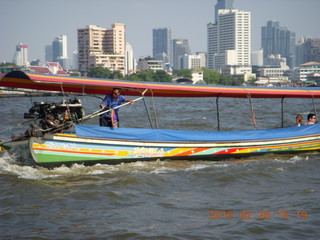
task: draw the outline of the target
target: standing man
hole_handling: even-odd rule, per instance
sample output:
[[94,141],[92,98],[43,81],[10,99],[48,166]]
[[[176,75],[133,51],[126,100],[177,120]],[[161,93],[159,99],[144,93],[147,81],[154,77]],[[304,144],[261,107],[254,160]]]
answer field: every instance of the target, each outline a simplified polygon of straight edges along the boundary
[[107,94],[104,99],[102,103],[100,104],[100,108],[104,111],[110,109],[112,110],[104,114],[100,115],[99,122],[100,122],[100,126],[113,127],[119,127],[119,121],[118,110],[120,109],[113,109],[116,107],[120,105],[124,102],[130,102],[130,104],[134,104],[133,100],[129,100],[124,97],[121,93],[121,89],[119,88],[115,88],[112,90],[112,94]]

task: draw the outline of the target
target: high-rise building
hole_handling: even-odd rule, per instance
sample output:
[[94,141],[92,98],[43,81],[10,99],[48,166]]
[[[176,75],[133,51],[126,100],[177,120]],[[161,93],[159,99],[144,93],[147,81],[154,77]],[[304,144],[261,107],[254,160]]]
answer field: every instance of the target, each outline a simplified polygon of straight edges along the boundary
[[241,74],[251,70],[249,70],[251,63],[251,34],[250,36],[251,28],[250,26],[251,22],[251,16],[250,12],[242,11],[235,9],[219,9],[217,21],[215,24],[210,23],[207,25],[208,31],[208,59],[207,64],[208,68],[219,70],[224,66],[237,66],[239,69],[244,67],[241,73],[235,70],[235,74]]
[[251,62],[252,66],[263,66],[263,49],[258,49],[260,50],[252,51],[251,54]]
[[294,32],[290,31],[285,27],[281,27],[279,21],[272,20],[267,22],[267,25],[261,28],[261,42],[263,50],[264,56],[264,62],[269,55],[279,54],[287,59],[287,65],[291,68],[295,66],[296,56],[295,49],[296,35]]
[[233,9],[233,0],[217,0],[217,2],[215,6],[215,23],[217,23],[218,19],[218,11],[221,9]]
[[59,62],[59,63],[64,69],[68,69],[70,64],[69,63],[69,59],[67,55],[67,36],[65,35],[60,35],[54,39],[51,45],[47,45],[45,48],[45,58],[46,62]]
[[157,60],[162,60],[164,65],[170,65],[172,64],[171,57],[171,47],[172,49],[171,42],[171,29],[169,28],[157,28],[153,29],[153,57]]
[[112,24],[112,29],[107,29],[94,25],[88,25],[86,28],[78,29],[78,62],[79,70],[82,75],[86,75],[90,71],[90,67],[98,67],[98,66],[107,68],[113,71],[119,70],[123,74],[125,74],[125,25],[121,23]]
[[46,45],[45,48],[45,61],[48,62],[53,62],[53,51],[52,44],[50,45]]
[[135,60],[133,54],[133,50],[131,44],[127,42],[126,45],[126,69],[125,73],[126,75],[130,75],[130,74],[134,73],[135,69]]
[[310,62],[320,62],[320,39],[304,38],[305,39],[300,39],[297,45],[296,46],[296,65],[298,66],[305,63]]
[[73,51],[72,64],[72,68],[70,68],[74,70],[78,69],[78,52],[77,51]]
[[16,50],[14,56],[13,61],[16,65],[21,66],[27,66],[29,64],[28,61],[28,46],[21,43],[20,44],[16,46]]
[[210,69],[214,69],[215,67],[215,58],[217,54],[218,50],[218,25],[215,23],[210,23],[208,24],[207,25],[207,68]]
[[188,41],[187,39],[173,39],[172,57],[173,69],[187,69],[187,66],[184,66],[183,61],[184,56],[187,54],[187,55],[191,54],[191,52]]
[[62,35],[57,37],[56,37],[52,43],[52,49],[53,61],[56,62],[58,61],[58,58],[67,58],[67,37],[66,35]]

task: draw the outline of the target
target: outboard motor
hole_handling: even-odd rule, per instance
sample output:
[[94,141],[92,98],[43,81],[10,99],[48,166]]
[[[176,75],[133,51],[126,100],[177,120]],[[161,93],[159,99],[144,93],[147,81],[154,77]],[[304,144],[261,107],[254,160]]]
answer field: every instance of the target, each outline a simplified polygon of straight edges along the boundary
[[23,135],[16,137],[12,137],[13,140],[18,140],[28,138],[33,136],[38,137],[42,136],[46,133],[51,133],[62,132],[72,127],[74,123],[78,123],[76,122],[84,116],[84,111],[82,107],[81,99],[73,98],[75,99],[63,100],[60,102],[34,102],[28,113],[24,113],[24,119],[34,119],[34,121]]

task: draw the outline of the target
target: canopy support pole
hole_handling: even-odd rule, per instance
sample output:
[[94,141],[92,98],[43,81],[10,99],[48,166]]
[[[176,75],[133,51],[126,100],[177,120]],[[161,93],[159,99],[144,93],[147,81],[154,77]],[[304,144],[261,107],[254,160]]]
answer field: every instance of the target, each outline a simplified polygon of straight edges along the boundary
[[159,128],[158,125],[157,117],[155,105],[154,96],[152,89],[150,89],[152,96],[152,101],[154,115],[155,123],[156,130],[157,129]]
[[219,132],[220,130],[220,124],[219,109],[219,96],[216,97],[216,101],[217,115],[217,125],[218,123],[217,128]]
[[283,105],[284,101],[284,97],[282,97],[281,102],[281,126],[283,129],[284,125],[284,103]]
[[149,111],[147,107],[146,102],[144,96],[144,94],[147,89],[142,93],[142,97],[144,104],[148,117],[151,128],[154,129],[151,119]]
[[255,128],[257,127],[256,121],[254,113],[254,111],[251,99],[251,95],[249,93],[247,96],[249,100],[250,106],[250,110],[253,123]]
[[[126,88],[124,89],[129,89],[140,93],[141,95],[141,97],[134,100],[133,101],[141,100],[142,99],[144,103],[145,109],[147,113],[150,125],[153,130],[154,128],[152,122],[150,113],[147,106],[145,99],[145,96],[144,96],[147,91],[150,90],[153,96],[153,94],[152,89],[149,89],[147,88],[142,92],[137,89],[131,88]],[[121,106],[125,105],[126,104],[122,104]],[[157,128],[157,124],[156,122],[156,126]],[[113,108],[115,109],[118,107]]]
[[312,99],[313,103],[314,113],[318,119],[317,115],[317,112],[315,102],[314,97],[312,94]]

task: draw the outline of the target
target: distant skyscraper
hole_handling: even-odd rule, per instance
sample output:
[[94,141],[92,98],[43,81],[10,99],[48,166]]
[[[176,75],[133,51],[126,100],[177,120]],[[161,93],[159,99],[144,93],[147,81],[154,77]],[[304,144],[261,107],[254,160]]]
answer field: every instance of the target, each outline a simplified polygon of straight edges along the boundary
[[45,48],[45,61],[48,62],[53,62],[53,49],[52,44],[50,45],[46,45]]
[[126,69],[125,74],[127,75],[132,74],[135,70],[134,61],[133,50],[131,44],[127,42],[126,45]]
[[77,51],[73,51],[72,64],[72,69],[74,70],[78,69],[78,52]]
[[184,56],[187,54],[187,55],[191,54],[191,53],[188,41],[187,39],[174,39],[173,42],[173,52],[172,57],[173,55],[172,61],[173,65],[173,69],[187,69],[187,66],[184,66],[183,61]]
[[27,66],[28,64],[28,46],[21,43],[20,44],[16,46],[16,51],[14,56],[13,61],[16,65],[23,66]]
[[320,62],[320,39],[304,38],[305,39],[300,39],[297,45],[296,46],[296,56],[297,56],[296,60],[296,64],[298,67],[301,63],[302,64],[310,62]]
[[295,49],[296,35],[294,32],[290,31],[285,27],[281,27],[278,21],[267,21],[267,26],[263,26],[261,29],[261,42],[263,50],[264,56],[264,62],[269,55],[279,54],[287,59],[287,65],[291,68],[295,66],[295,57],[296,59]]
[[220,9],[218,12],[218,18],[216,24],[209,23],[207,27],[208,27],[208,60],[207,62],[208,68],[219,70],[222,66],[226,65],[233,66],[245,66],[247,67],[251,65],[251,34],[250,36],[251,29],[250,27],[251,23],[251,19],[250,12],[241,11],[236,9]]
[[172,64],[171,57],[171,29],[169,28],[155,28],[157,29],[153,29],[153,57],[158,60],[163,60],[164,65],[168,64]]
[[60,35],[54,39],[51,45],[47,45],[45,48],[45,61],[48,62],[59,62],[60,65],[65,69],[69,69],[70,65],[68,56],[67,55],[67,36],[65,35]]
[[259,66],[263,66],[263,49],[258,49],[260,50],[252,51],[251,54],[251,61],[252,65]]
[[58,61],[58,58],[67,58],[67,37],[66,35],[63,35],[56,37],[52,43],[52,47],[53,51],[52,50],[53,56],[53,61],[56,62]]
[[233,9],[233,0],[217,0],[217,4],[215,6],[215,24],[218,20],[218,11],[221,9]]

